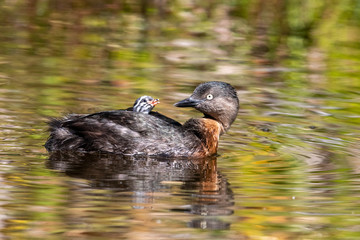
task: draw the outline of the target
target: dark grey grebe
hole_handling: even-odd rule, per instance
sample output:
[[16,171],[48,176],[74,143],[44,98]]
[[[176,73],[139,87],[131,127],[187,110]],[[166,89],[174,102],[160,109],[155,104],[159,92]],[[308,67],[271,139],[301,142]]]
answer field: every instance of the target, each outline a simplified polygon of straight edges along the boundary
[[204,157],[216,154],[220,135],[227,131],[236,118],[239,107],[239,101],[235,89],[228,83],[214,81],[200,84],[190,97],[174,104],[178,107],[193,107],[204,114],[203,118],[190,119],[182,125],[178,122],[156,112],[151,111],[148,115],[141,112],[119,110],[102,112],[86,115],[70,115],[60,120],[51,120],[50,125],[50,135],[45,145],[46,149],[50,152],[55,151],[72,151],[91,152],[95,151],[129,155],[146,155],[172,157]]

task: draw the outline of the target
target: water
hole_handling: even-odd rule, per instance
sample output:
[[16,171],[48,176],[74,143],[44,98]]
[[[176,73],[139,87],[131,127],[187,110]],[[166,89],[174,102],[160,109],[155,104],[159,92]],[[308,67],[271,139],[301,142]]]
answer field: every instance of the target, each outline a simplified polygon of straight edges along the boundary
[[[84,1],[4,1],[0,8],[1,28],[0,44],[0,239],[11,239],[356,239],[360,237],[359,135],[360,49],[359,4],[355,1],[341,1],[331,4],[309,1],[212,1],[208,3],[184,1],[167,3],[162,1],[113,1],[104,3]],[[80,156],[58,155],[50,157],[43,147],[48,135],[46,122],[51,117],[59,117],[67,113],[86,113],[130,107],[137,97],[145,94],[161,99],[156,110],[182,122],[201,115],[193,110],[175,108],[172,104],[188,96],[198,84],[210,80],[228,81],[238,90],[241,106],[238,118],[228,133],[221,138],[218,157],[212,159],[194,160],[133,159],[110,155],[88,155]]]

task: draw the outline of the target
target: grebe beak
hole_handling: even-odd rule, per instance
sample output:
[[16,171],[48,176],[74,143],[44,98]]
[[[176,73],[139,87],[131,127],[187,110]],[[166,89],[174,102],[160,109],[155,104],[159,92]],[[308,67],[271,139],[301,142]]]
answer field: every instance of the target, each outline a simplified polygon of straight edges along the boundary
[[196,106],[204,100],[202,100],[194,99],[190,97],[186,99],[185,99],[174,104],[174,106],[179,107],[194,107]]

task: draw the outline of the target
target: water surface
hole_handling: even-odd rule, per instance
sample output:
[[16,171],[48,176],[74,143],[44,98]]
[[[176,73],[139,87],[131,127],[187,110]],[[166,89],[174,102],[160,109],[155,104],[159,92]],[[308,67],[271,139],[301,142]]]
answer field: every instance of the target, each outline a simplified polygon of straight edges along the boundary
[[[340,1],[329,4],[311,1],[216,1],[206,2],[170,1],[112,1],[102,3],[87,1],[4,1],[0,8],[1,29],[0,44],[0,238],[7,239],[358,239],[360,235],[359,179],[360,65],[360,5],[355,1]],[[189,95],[198,84],[211,80],[227,81],[237,89],[241,105],[239,116],[228,133],[221,137],[218,157],[200,160],[142,158],[137,160],[111,155],[49,155],[43,147],[48,135],[46,120],[69,113],[85,113],[130,107],[137,97],[145,94],[161,99],[156,110],[181,122],[201,115],[194,110],[174,108],[173,104]]]

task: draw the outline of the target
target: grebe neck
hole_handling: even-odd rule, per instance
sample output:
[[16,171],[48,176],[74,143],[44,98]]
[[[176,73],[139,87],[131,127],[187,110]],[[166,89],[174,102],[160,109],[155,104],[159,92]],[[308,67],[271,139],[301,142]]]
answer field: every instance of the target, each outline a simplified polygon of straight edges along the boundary
[[225,131],[221,123],[211,118],[207,118],[205,117],[203,118],[197,118],[195,119],[193,118],[184,123],[183,127],[187,131],[189,131],[196,135],[201,141],[203,149],[206,153],[207,156],[215,154],[217,151],[219,138],[221,134]]

